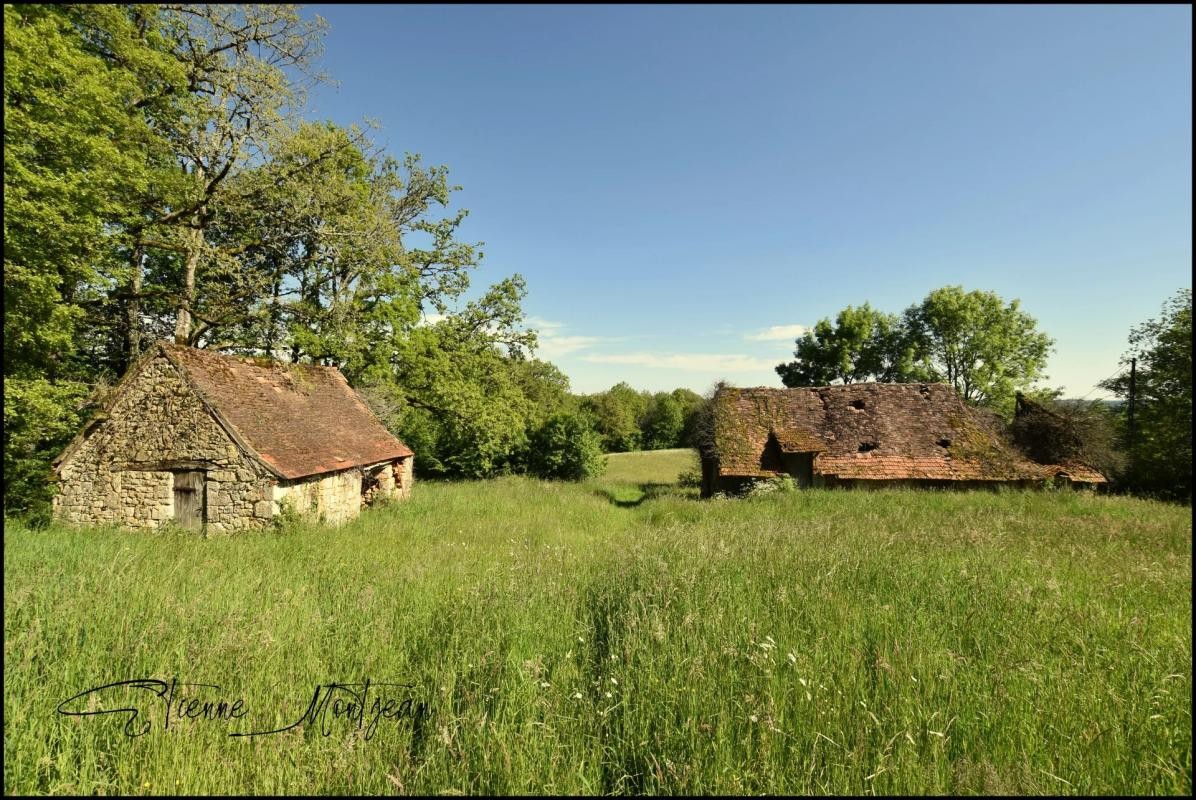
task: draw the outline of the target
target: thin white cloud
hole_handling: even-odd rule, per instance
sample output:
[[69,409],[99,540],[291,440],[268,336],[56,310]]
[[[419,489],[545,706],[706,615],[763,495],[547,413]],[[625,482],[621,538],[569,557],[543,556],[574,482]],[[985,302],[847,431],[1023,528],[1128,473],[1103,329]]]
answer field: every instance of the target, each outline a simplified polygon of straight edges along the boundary
[[745,334],[744,338],[750,341],[769,341],[792,340],[801,336],[809,330],[808,326],[798,325],[779,325],[770,327],[761,331]]
[[565,327],[565,323],[547,320],[536,316],[530,316],[525,319],[526,326],[542,333],[546,332],[551,333],[559,330]]
[[567,326],[563,323],[529,315],[526,319],[527,327],[536,331],[538,343],[535,353],[535,357],[550,361],[574,352],[592,347],[609,339],[605,337],[574,335],[566,335],[562,332]]
[[537,331],[538,345],[536,349],[536,357],[548,360],[591,347],[603,341],[602,337],[580,336],[556,336],[541,329]]
[[776,363],[775,359],[763,359],[737,354],[668,353],[637,352],[621,354],[598,354],[582,356],[582,360],[594,363],[632,365],[656,368],[706,372],[745,372],[770,371],[774,369]]

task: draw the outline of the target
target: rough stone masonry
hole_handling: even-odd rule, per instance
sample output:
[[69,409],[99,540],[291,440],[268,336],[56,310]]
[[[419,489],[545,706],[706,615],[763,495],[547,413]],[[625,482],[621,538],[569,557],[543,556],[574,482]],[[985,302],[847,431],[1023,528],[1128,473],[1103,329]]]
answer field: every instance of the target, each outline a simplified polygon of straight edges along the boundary
[[335,524],[355,517],[364,504],[384,498],[405,498],[413,484],[413,453],[387,432],[335,368],[306,365],[285,365],[260,359],[234,357],[162,343],[136,363],[113,391],[107,403],[54,463],[59,490],[54,500],[54,517],[75,524],[113,524],[147,529],[171,523],[213,535],[269,526],[287,504],[299,515]]

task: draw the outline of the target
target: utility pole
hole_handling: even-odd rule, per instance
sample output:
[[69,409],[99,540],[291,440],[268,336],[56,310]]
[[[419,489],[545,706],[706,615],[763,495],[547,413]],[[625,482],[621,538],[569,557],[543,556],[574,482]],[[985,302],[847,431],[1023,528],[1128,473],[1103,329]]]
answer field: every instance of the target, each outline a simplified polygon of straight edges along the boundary
[[1136,438],[1135,423],[1136,387],[1136,358],[1132,358],[1129,380],[1128,413],[1128,430],[1129,446],[1132,450]]

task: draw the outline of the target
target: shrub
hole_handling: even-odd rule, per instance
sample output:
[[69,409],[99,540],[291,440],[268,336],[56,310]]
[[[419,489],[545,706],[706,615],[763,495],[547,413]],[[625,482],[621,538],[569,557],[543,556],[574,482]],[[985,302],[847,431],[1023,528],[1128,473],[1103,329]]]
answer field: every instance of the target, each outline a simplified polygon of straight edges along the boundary
[[533,435],[528,460],[529,469],[534,474],[545,479],[582,480],[600,475],[605,468],[605,460],[600,437],[589,425],[585,418],[576,414],[559,414],[552,417]]
[[303,520],[290,498],[283,498],[280,504],[280,512],[274,516],[272,523],[272,529],[274,533],[284,535],[293,533],[302,525]]
[[748,497],[755,497],[780,492],[792,492],[797,490],[797,486],[793,478],[788,475],[782,475],[775,478],[756,480],[749,485],[744,493]]

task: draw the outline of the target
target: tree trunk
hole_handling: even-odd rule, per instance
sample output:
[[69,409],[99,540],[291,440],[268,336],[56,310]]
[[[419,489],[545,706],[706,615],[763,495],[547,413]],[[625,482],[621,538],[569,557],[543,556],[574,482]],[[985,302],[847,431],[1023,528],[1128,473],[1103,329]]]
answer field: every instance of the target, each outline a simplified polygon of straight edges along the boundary
[[270,309],[268,318],[265,344],[268,357],[274,360],[281,317],[280,301],[281,279],[276,276],[273,281],[272,285]]
[[141,323],[140,296],[143,280],[143,269],[144,247],[139,240],[133,251],[131,262],[131,275],[129,285],[129,298],[126,305],[126,340],[127,360],[126,367],[136,361],[140,354],[141,348]]
[[201,253],[204,238],[201,222],[204,217],[203,211],[199,210],[194,216],[191,229],[186,236],[188,240],[184,273],[184,281],[178,310],[175,334],[175,344],[188,345],[191,332],[191,310],[195,297],[196,270]]

